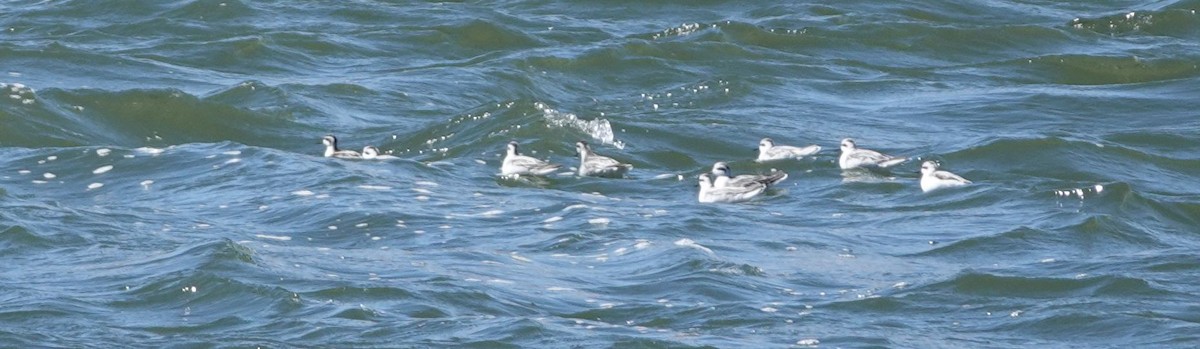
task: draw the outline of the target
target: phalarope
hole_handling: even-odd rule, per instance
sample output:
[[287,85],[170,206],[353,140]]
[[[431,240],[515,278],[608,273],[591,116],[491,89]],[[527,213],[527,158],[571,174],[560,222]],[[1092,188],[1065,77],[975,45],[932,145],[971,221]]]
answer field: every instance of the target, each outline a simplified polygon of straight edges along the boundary
[[375,159],[382,160],[392,159],[396,159],[397,157],[391,155],[385,154],[380,154],[379,148],[372,146],[368,145],[363,148],[362,154],[362,158],[369,160]]
[[904,162],[908,160],[907,158],[901,158],[883,154],[873,150],[857,148],[854,140],[847,138],[841,141],[841,154],[839,160],[839,165],[842,170],[857,168],[887,168]]
[[783,145],[776,145],[771,138],[763,138],[760,142],[758,147],[759,153],[758,157],[755,161],[762,162],[790,159],[799,159],[819,152],[823,148],[817,145],[811,145],[804,147],[799,147]]
[[950,172],[939,169],[939,164],[933,161],[925,161],[921,167],[922,176],[920,182],[921,189],[925,192],[945,188],[963,186],[973,182],[967,180],[960,176]]
[[355,151],[351,150],[338,150],[337,139],[334,135],[328,135],[323,137],[322,141],[325,147],[324,157],[331,157],[351,159],[356,158],[362,158],[362,155]]
[[771,186],[784,180],[788,177],[787,173],[777,170],[772,170],[771,174],[763,175],[751,174],[732,176],[731,168],[724,162],[718,162],[713,165],[711,172],[714,177],[715,175],[714,187],[718,188],[729,187],[747,187],[756,184],[761,184],[765,186]]
[[576,143],[576,149],[580,158],[580,164],[577,172],[580,176],[621,177],[632,168],[631,164],[622,163],[612,158],[596,154],[591,148],[589,144],[584,141],[580,141]]
[[708,173],[703,173],[698,176],[700,186],[698,196],[698,201],[702,203],[735,202],[746,201],[764,192],[767,186],[760,183],[752,183],[746,186],[726,187],[714,187],[711,177]]
[[520,155],[518,148],[518,144],[515,140],[507,144],[507,154],[503,161],[500,172],[504,175],[544,175],[549,174],[557,170],[561,166],[556,164],[551,164],[545,161],[528,156]]

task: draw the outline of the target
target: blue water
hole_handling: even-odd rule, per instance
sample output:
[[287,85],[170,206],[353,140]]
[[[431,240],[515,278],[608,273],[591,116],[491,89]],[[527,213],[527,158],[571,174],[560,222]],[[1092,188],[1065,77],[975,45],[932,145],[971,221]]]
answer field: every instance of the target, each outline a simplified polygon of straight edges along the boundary
[[[806,3],[493,1],[489,2],[97,1],[11,1],[0,5],[0,257],[0,347],[593,347],[1060,348],[1195,347],[1200,344],[1200,115],[1200,18],[1198,1],[939,1]],[[695,177],[724,160],[739,174],[784,170],[790,178],[753,201],[733,204],[699,204]],[[850,137],[860,146],[914,159],[887,172],[863,176],[838,169],[838,141]],[[635,165],[626,179],[575,177],[574,142],[588,140],[597,152]],[[511,180],[498,176],[505,145],[515,139],[527,154],[564,165],[560,174]],[[820,144],[824,151],[803,160],[758,164],[754,148],[764,136],[789,145]],[[971,186],[923,193],[916,170],[927,159],[975,182]],[[323,158],[320,138],[333,133],[348,150],[374,145],[399,159],[374,161]]]

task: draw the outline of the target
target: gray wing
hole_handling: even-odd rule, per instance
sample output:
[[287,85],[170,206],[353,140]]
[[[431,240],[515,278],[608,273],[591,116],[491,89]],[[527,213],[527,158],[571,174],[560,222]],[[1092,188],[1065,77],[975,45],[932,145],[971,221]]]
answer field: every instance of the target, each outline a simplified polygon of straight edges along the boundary
[[964,178],[953,173],[946,171],[937,171],[933,173],[934,177],[940,180],[949,180],[956,181],[964,183],[972,183]]

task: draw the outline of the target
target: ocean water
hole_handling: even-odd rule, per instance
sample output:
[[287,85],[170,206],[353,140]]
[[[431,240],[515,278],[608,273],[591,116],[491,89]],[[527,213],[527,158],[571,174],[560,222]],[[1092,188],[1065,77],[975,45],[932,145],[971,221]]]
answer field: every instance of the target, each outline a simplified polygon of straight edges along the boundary
[[[0,2],[0,307],[0,347],[240,347],[851,348],[1099,348],[1200,347],[1200,1],[897,1],[788,2],[722,1],[511,1],[447,2],[170,0]],[[695,177],[724,160],[739,174],[783,170],[791,177],[758,199],[740,204],[698,204]],[[886,174],[845,174],[837,167],[838,141],[849,136],[866,148],[914,158]],[[580,178],[571,173],[576,140],[590,141],[597,152],[634,164],[627,179]],[[565,165],[561,173],[541,178],[504,179],[497,175],[506,143],[516,140],[527,154]],[[763,136],[790,145],[820,144],[825,150],[803,160],[758,164],[754,148]],[[916,171],[928,159],[975,182],[962,188],[922,193]],[[374,145],[398,159],[372,162],[323,158],[320,138],[336,134],[345,149]]]

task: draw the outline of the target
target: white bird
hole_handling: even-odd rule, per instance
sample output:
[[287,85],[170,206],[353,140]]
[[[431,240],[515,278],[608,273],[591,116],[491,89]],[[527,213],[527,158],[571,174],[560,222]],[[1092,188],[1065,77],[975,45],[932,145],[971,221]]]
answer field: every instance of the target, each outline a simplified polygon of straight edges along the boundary
[[789,176],[784,172],[773,169],[771,174],[765,175],[750,174],[733,176],[730,167],[724,162],[718,162],[713,165],[711,172],[715,178],[714,183],[714,187],[718,188],[729,187],[747,187],[756,184],[760,184],[766,186],[771,186],[784,180]]
[[363,147],[362,156],[363,159],[371,160],[376,159],[380,160],[397,159],[397,157],[390,155],[384,154],[380,154],[379,148],[372,146],[368,146]]
[[561,166],[556,164],[551,164],[545,161],[528,156],[520,155],[518,148],[518,144],[515,140],[507,144],[507,154],[503,161],[500,172],[504,175],[544,175],[549,174],[557,170]]
[[577,172],[580,176],[621,177],[632,168],[631,164],[622,163],[612,158],[600,155],[592,151],[589,144],[583,141],[576,142],[576,149],[580,158],[580,164]]
[[938,169],[939,165],[933,161],[925,161],[921,167],[922,176],[920,182],[921,189],[926,192],[943,188],[964,186],[973,182],[967,180],[962,177],[950,172]]
[[764,138],[760,141],[758,149],[759,155],[755,162],[763,162],[790,159],[800,159],[806,156],[812,155],[820,151],[822,147],[815,145],[811,145],[804,147],[799,147],[783,145],[775,145],[771,138]]
[[841,153],[839,160],[839,165],[842,170],[857,168],[887,168],[905,162],[909,158],[896,157],[879,153],[879,152],[867,149],[861,149],[857,148],[854,140],[847,138],[842,140],[840,147]]
[[358,152],[351,150],[339,150],[337,144],[337,138],[331,134],[323,137],[322,141],[325,147],[324,157],[331,157],[351,159],[356,159],[362,157]]
[[765,184],[757,183],[753,183],[747,186],[727,187],[719,188],[714,186],[711,178],[708,173],[703,173],[698,176],[700,187],[698,197],[698,201],[702,203],[733,202],[746,201],[764,192],[766,188]]

